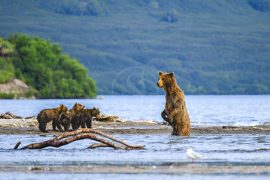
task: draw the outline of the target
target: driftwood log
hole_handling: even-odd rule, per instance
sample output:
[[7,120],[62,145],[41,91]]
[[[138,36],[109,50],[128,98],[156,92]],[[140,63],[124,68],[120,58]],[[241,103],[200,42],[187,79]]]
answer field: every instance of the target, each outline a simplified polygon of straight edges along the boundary
[[[41,149],[47,147],[60,147],[64,145],[66,145],[75,141],[85,139],[89,139],[97,141],[98,143],[93,144],[88,147],[92,149],[100,147],[110,147],[116,149],[130,150],[137,149],[144,149],[144,146],[136,145],[131,145],[121,140],[119,140],[108,134],[104,133],[100,131],[89,128],[84,128],[73,131],[64,133],[55,137],[52,139],[37,143],[30,144],[21,148],[22,149]],[[15,145],[14,149],[18,149],[18,148],[21,143],[19,142]]]
[[121,121],[118,116],[110,115],[101,114],[98,118],[95,118],[96,121],[103,122],[121,122]]
[[8,112],[0,114],[0,119],[31,119],[36,117],[34,116],[29,116],[24,118],[20,116],[14,114],[10,112]]
[[8,112],[5,113],[1,114],[0,115],[0,119],[22,119],[22,117],[20,116],[18,116],[12,113]]

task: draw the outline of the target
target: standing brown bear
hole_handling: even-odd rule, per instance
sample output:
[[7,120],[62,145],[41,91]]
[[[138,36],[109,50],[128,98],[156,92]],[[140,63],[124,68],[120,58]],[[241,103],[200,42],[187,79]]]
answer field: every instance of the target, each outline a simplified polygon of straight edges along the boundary
[[173,130],[172,135],[181,136],[179,135],[185,136],[189,136],[190,134],[190,121],[189,114],[188,114],[185,102],[185,96],[183,91],[177,84],[176,80],[174,76],[174,73],[169,73],[159,72],[159,80],[157,84],[157,86],[164,89],[166,94],[166,102],[165,109],[161,114],[162,118],[166,121],[172,126]]
[[56,126],[59,130],[59,131],[63,132],[63,130],[60,124],[60,117],[62,113],[66,113],[68,111],[67,107],[62,104],[59,107],[51,109],[45,109],[41,111],[40,112],[37,117],[38,123],[39,123],[39,127],[40,131],[44,132],[48,132],[46,130],[46,124],[52,121],[53,130],[57,131],[56,130]]

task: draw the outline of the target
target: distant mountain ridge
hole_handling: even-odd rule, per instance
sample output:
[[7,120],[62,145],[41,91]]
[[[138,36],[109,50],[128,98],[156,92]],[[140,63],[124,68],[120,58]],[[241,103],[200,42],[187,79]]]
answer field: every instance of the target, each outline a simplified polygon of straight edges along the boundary
[[79,60],[89,68],[89,73],[96,81],[98,89],[98,94],[158,94],[163,92],[156,87],[158,70],[175,72],[178,82],[187,94],[270,94],[270,80],[269,76],[270,62],[270,0],[221,0],[217,1],[207,0],[110,0],[106,1],[96,0],[30,0],[26,1],[12,0],[1,0],[0,13],[0,34],[5,37],[14,32],[21,32],[33,35],[37,35],[61,44],[63,50]]

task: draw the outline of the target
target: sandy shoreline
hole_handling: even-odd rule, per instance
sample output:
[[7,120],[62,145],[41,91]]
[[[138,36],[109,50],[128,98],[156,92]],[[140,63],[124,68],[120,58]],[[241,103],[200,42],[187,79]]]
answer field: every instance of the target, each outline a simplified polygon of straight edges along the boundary
[[[162,125],[159,123],[151,121],[141,121],[137,122],[131,121],[124,121],[122,122],[94,122],[93,124],[94,128],[102,131],[106,133],[117,134],[165,134],[163,133],[170,134],[171,132],[171,127],[167,125]],[[270,134],[270,125],[264,125],[259,126],[223,126],[201,127],[192,127],[191,132],[193,134]],[[0,134],[45,134],[40,132],[38,128],[38,124],[36,119],[0,119]],[[52,129],[49,125],[48,129],[50,133],[54,134],[58,134],[59,132],[52,131]]]

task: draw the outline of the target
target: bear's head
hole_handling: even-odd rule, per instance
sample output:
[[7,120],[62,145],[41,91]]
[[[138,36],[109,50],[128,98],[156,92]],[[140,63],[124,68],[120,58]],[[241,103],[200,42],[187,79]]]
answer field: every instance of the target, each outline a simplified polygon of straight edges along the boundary
[[58,105],[60,106],[56,108],[59,113],[63,113],[62,112],[64,113],[68,111],[68,108],[62,104],[60,105]]
[[93,117],[99,118],[100,114],[100,112],[99,108],[93,107],[92,112],[93,113],[91,113]]
[[169,86],[171,86],[172,82],[176,81],[175,80],[174,74],[172,71],[171,73],[159,72],[159,79],[157,83],[157,86],[160,88],[165,88]]
[[77,112],[85,108],[85,106],[81,104],[77,103],[75,103],[72,109],[76,112]]

